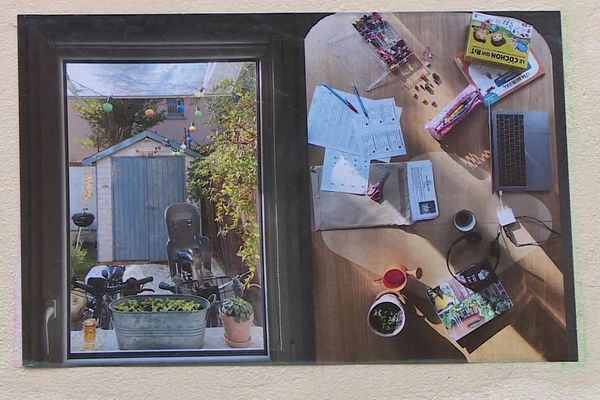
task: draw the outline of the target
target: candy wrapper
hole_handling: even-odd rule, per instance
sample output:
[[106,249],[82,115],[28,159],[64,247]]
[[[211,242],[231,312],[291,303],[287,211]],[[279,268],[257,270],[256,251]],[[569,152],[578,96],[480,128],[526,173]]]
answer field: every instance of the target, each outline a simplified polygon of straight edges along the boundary
[[481,94],[474,85],[469,85],[462,91],[435,117],[427,124],[425,126],[426,131],[430,133],[435,138],[439,140],[443,139],[450,130],[478,105],[483,102],[483,98]]

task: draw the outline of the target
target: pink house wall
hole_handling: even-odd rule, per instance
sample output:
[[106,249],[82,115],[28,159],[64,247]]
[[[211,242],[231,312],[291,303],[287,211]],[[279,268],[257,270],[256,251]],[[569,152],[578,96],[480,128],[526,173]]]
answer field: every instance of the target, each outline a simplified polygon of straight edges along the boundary
[[[193,121],[197,129],[191,135],[195,143],[206,144],[209,130],[205,123],[208,116],[206,104],[203,99],[191,98],[186,98],[184,101],[185,109],[184,113],[185,119],[168,119],[156,125],[150,129],[164,136],[182,142],[184,137],[184,128],[188,128]],[[68,104],[67,121],[68,125],[69,163],[77,163],[87,157],[96,153],[97,149],[86,149],[78,143],[91,133],[89,125],[73,108],[71,104],[82,101],[78,99],[68,98]],[[200,107],[202,114],[201,118],[197,121],[195,118],[196,107]],[[163,105],[161,109],[166,109],[166,105]]]

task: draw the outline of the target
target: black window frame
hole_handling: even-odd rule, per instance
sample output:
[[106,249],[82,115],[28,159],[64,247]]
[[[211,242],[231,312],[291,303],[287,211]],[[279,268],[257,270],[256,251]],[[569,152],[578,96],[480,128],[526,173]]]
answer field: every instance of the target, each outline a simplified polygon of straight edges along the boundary
[[[22,325],[23,363],[28,366],[45,366],[160,363],[311,362],[315,360],[311,258],[309,192],[307,166],[304,39],[309,29],[326,14],[223,14],[217,15],[188,14],[184,15],[18,15],[20,122]],[[68,160],[66,126],[66,100],[63,74],[64,60],[109,60],[113,59],[142,61],[197,60],[218,61],[257,60],[259,67],[259,160],[262,226],[262,249],[265,286],[268,354],[252,356],[204,356],[174,352],[140,354],[144,357],[129,356],[76,359],[68,357],[68,293]],[[45,322],[53,307],[55,317],[49,321],[46,337]]]

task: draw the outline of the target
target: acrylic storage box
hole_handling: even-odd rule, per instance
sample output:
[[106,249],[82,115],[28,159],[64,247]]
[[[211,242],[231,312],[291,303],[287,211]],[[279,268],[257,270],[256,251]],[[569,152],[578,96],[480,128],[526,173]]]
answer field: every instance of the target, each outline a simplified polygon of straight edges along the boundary
[[412,53],[402,58],[401,62],[390,67],[382,58],[375,47],[366,41],[352,24],[355,20],[360,19],[362,15],[343,16],[345,20],[342,29],[329,39],[327,45],[330,50],[350,72],[358,84],[364,89],[368,91],[382,84],[388,77],[395,79],[406,88],[412,88],[422,74],[429,75],[429,71],[418,56],[425,49],[393,14],[379,14],[388,24],[390,29],[385,30],[386,37],[392,40],[403,40],[412,51]]

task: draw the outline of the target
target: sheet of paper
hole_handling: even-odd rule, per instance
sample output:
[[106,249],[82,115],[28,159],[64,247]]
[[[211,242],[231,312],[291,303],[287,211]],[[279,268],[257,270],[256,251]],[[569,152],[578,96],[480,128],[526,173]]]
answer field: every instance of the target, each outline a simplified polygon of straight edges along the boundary
[[366,193],[368,186],[369,171],[370,161],[358,155],[338,151],[330,148],[326,148],[323,164],[321,187],[321,191],[329,191],[349,193],[362,195]]
[[370,100],[364,104],[369,116],[368,120],[363,114],[357,121],[358,137],[365,158],[372,159],[405,155],[407,152],[400,123],[402,108],[396,107],[394,99],[385,99],[381,100]]
[[428,160],[407,162],[407,177],[411,214],[411,219],[415,221],[433,219],[439,217],[439,211],[434,182],[432,162]]
[[[321,85],[315,87],[308,117],[308,143],[353,154],[364,154],[357,139],[356,122],[359,116],[350,109],[339,99],[331,93],[328,89]],[[354,106],[359,107],[353,94],[340,91],[336,89],[337,93],[351,101]]]

